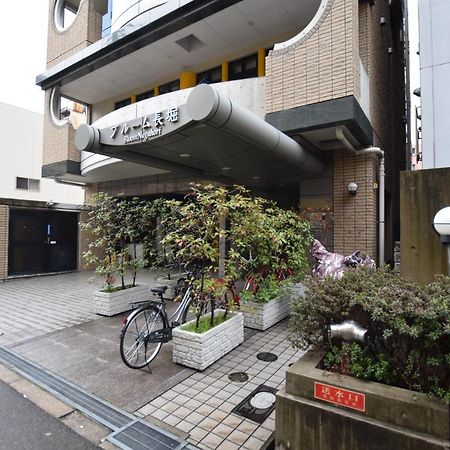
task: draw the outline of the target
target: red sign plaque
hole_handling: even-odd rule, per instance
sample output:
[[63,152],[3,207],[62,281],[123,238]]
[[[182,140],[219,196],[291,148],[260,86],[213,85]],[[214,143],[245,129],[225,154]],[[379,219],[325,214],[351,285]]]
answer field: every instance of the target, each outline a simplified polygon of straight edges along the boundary
[[365,395],[361,393],[356,392],[325,384],[316,382],[314,384],[314,397],[321,400],[338,405],[349,408],[364,412],[365,410]]

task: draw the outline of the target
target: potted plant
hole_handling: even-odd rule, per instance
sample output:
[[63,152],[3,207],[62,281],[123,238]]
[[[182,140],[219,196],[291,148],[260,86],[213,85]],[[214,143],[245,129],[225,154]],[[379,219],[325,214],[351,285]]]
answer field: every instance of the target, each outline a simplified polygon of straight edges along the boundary
[[242,266],[242,271],[247,281],[245,288],[240,294],[242,302],[241,309],[244,313],[245,326],[263,331],[289,316],[292,292],[300,292],[304,289],[300,282],[309,268],[307,249],[312,239],[308,222],[301,219],[296,212],[282,209],[271,202],[266,201],[259,214],[253,217],[252,233],[250,239],[239,239],[238,244],[244,247],[248,245],[255,260],[246,262]]
[[[94,311],[98,314],[111,316],[130,309],[130,304],[143,299],[148,295],[148,286],[135,284],[138,271],[144,267],[144,260],[136,255],[136,245],[141,241],[148,223],[150,212],[147,205],[135,198],[130,201],[113,197],[105,193],[98,193],[93,196],[88,204],[89,208],[88,220],[80,226],[91,234],[92,239],[89,245],[89,250],[82,255],[90,267],[95,267],[95,272],[102,277],[102,288],[94,294]],[[127,283],[125,279],[128,272],[131,272],[131,283]],[[132,258],[129,254],[129,246],[132,250]],[[118,279],[120,284],[116,285]]]
[[[305,294],[294,301],[291,325],[293,346],[310,351],[287,371],[285,390],[280,392],[277,399],[276,432],[277,448],[319,448],[323,450],[339,448],[354,449],[388,448],[429,449],[449,449],[450,355],[450,278],[441,276],[433,283],[423,286],[408,282],[386,269],[357,268],[346,272],[341,279],[309,278]],[[350,327],[336,341],[331,338],[343,323]]]
[[[225,244],[231,240],[231,223],[235,224],[239,216],[251,203],[251,199],[246,190],[237,186],[232,189],[222,187],[194,185],[186,202],[168,201],[172,211],[164,224],[169,230],[162,242],[171,246],[173,256],[185,266],[194,265],[198,266],[199,276],[192,288],[196,317],[192,322],[173,330],[173,353],[175,362],[202,370],[241,343],[244,338],[242,313],[234,311],[233,299],[229,299],[226,294],[227,289],[235,280],[236,271],[233,263],[226,261],[224,265],[225,274],[219,278],[219,268],[222,256],[220,254],[220,242]],[[206,317],[202,317],[204,310],[209,311]]]

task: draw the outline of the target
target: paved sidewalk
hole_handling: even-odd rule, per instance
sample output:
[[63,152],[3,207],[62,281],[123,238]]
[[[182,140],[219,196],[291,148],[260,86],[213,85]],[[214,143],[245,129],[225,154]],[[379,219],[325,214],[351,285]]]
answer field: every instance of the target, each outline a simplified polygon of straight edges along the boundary
[[[98,276],[92,284],[88,280],[94,276],[93,272],[77,272],[65,274],[42,276],[38,277],[10,279],[0,284],[0,335],[0,345],[9,346],[49,333],[99,318],[93,311],[93,292],[101,286]],[[139,273],[138,281],[151,285],[156,285],[156,275],[148,272]]]
[[[283,388],[286,368],[301,356],[302,352],[294,350],[287,339],[287,320],[264,332],[246,329],[246,341],[202,373],[172,363],[172,342],[167,343],[151,366],[152,371],[128,369],[121,361],[118,348],[121,315],[110,318],[98,316],[92,312],[93,292],[99,283],[93,285],[86,282],[91,273],[76,273],[35,278],[10,280],[0,284],[0,311],[3,321],[0,331],[6,331],[0,338],[0,345],[13,347],[15,351],[53,372],[82,387],[113,404],[183,436],[201,449],[233,450],[237,449],[260,450],[275,429],[275,411],[260,424],[231,412],[237,405],[260,385],[278,389]],[[247,372],[249,380],[242,383],[232,382],[227,376],[234,372]],[[259,352],[272,352],[279,358],[272,362],[261,361],[256,357]],[[139,276],[141,282],[155,286],[155,275],[144,273]]]
[[[285,321],[264,332],[256,332],[230,353],[202,372],[197,372],[140,409],[135,413],[150,420],[156,419],[174,427],[189,434],[188,441],[202,449],[234,450],[241,449],[256,450],[261,448],[275,430],[275,411],[261,424],[231,412],[237,405],[260,385],[281,389],[284,385],[286,368],[292,363],[298,360],[303,353],[292,348],[287,340],[287,322]],[[235,372],[246,372],[250,378],[247,382],[239,383],[230,381],[228,375]],[[259,352],[272,352],[279,358],[273,362],[265,362],[256,358]]]

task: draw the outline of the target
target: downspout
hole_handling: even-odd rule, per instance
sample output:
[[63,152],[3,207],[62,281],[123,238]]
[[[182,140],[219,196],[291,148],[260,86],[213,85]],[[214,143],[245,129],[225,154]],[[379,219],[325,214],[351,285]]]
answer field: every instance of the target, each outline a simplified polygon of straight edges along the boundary
[[342,127],[336,127],[336,137],[342,144],[356,156],[371,154],[375,154],[380,158],[379,171],[379,182],[378,203],[379,213],[378,232],[379,244],[378,255],[379,267],[384,263],[385,256],[384,252],[385,242],[385,160],[384,151],[377,147],[370,147],[359,149],[357,150],[345,136]]

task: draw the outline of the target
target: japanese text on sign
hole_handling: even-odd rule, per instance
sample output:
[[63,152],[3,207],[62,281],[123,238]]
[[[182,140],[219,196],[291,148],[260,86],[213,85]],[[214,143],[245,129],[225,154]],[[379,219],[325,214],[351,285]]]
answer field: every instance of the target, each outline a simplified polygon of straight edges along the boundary
[[128,123],[112,126],[110,138],[114,139],[119,135],[123,135],[123,142],[126,144],[136,142],[144,142],[153,137],[162,135],[163,127],[168,123],[176,123],[179,119],[179,109],[176,107],[175,107],[166,110],[164,115],[163,112],[157,112],[152,115],[146,115],[141,118]]
[[318,399],[342,406],[364,412],[365,410],[365,394],[360,393],[321,383],[315,382],[314,385],[314,397]]

